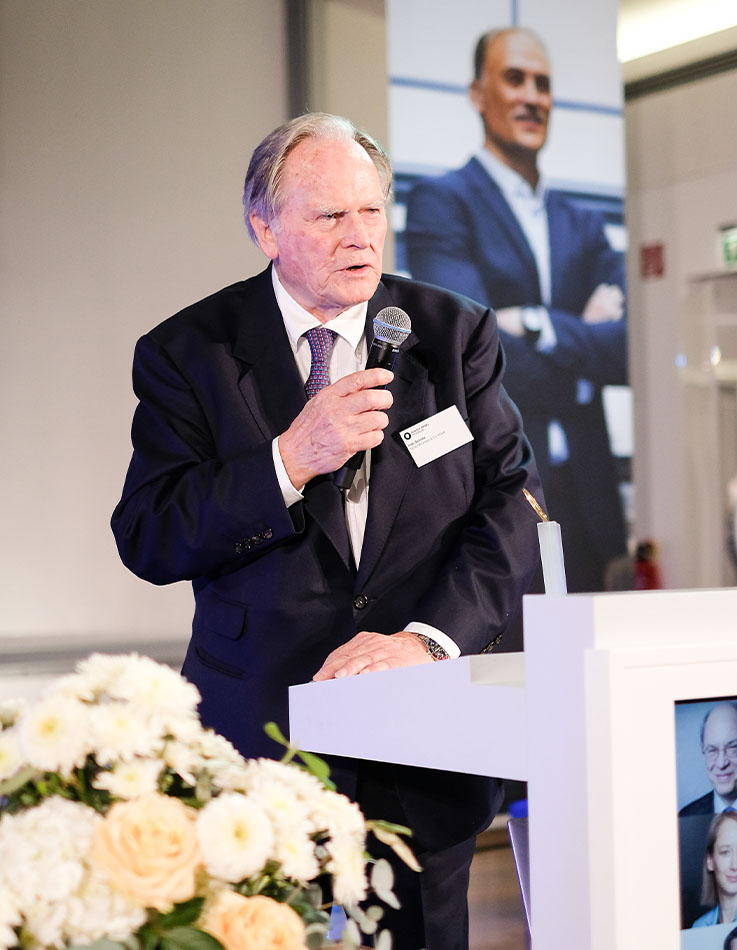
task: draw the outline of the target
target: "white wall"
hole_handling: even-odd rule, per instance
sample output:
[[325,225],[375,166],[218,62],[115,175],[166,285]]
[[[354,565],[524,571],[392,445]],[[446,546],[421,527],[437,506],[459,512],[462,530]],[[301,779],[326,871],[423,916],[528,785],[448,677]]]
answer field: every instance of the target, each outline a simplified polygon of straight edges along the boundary
[[130,451],[128,432],[135,403],[129,380],[135,338],[182,306],[261,267],[263,257],[248,241],[241,219],[240,190],[250,152],[265,133],[287,117],[283,3],[265,0],[0,0],[0,273],[2,316],[0,391],[0,499],[0,634],[88,634],[102,639],[181,630],[186,637],[192,615],[188,584],[155,590],[127,573],[120,563],[107,522],[119,495]]
[[[723,508],[723,486],[713,481],[713,460],[703,454],[694,456],[692,447],[715,422],[706,411],[694,414],[685,412],[683,376],[675,362],[684,345],[684,331],[701,315],[693,309],[693,277],[720,269],[717,240],[719,225],[737,220],[737,114],[733,106],[737,95],[737,72],[729,72],[637,99],[626,106],[628,192],[630,337],[636,413],[635,472],[638,537],[652,536],[660,547],[664,581],[668,587],[687,587],[718,582],[718,578],[703,571],[707,544],[723,550],[723,524],[717,516],[709,527],[708,539],[700,529],[706,506]],[[641,279],[639,271],[639,245],[664,243],[666,272],[662,278]]]

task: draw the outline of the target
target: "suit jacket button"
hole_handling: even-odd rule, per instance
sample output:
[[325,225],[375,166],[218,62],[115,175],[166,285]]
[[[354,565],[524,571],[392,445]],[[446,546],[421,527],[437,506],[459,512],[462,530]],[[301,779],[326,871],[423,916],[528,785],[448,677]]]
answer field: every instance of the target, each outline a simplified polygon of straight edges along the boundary
[[262,538],[265,540],[269,540],[273,537],[273,533],[272,529],[268,528],[267,528],[260,534],[262,534]]
[[243,544],[240,542],[236,542],[234,546],[235,554],[240,556],[243,552]]
[[254,545],[258,545],[258,544],[262,543],[263,538],[262,538],[261,534],[255,534],[251,539]]
[[361,609],[365,608],[368,604],[368,599],[369,598],[362,594],[355,597],[353,604],[355,609]]

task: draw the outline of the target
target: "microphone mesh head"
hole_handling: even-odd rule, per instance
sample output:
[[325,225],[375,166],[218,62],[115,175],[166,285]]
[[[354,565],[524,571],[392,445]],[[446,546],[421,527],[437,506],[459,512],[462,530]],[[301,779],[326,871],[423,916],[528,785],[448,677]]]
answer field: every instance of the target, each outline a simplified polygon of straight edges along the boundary
[[411,322],[407,313],[398,307],[388,307],[381,310],[373,320],[373,329],[375,338],[382,342],[399,347],[411,331]]

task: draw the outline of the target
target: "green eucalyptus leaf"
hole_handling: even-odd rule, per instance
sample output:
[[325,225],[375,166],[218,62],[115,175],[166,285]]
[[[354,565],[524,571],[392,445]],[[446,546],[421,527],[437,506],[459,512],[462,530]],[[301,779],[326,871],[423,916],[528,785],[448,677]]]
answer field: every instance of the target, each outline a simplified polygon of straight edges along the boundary
[[289,749],[290,748],[290,744],[284,736],[279,727],[275,722],[271,721],[264,725],[264,730],[268,737],[272,738],[275,741]]
[[421,871],[422,869],[414,854],[405,841],[397,834],[382,827],[375,826],[371,829],[378,840],[391,847],[400,859],[411,869],[417,872]]
[[304,945],[310,950],[321,950],[326,946],[324,940],[324,933],[315,933],[306,934],[305,932]]
[[371,871],[370,880],[371,887],[379,898],[391,907],[395,909],[399,909],[399,902],[392,890],[394,882],[394,874],[390,864],[387,860],[382,858],[375,863]]
[[298,751],[298,755],[302,760],[310,773],[316,777],[325,785],[332,790],[335,790],[335,785],[330,780],[330,769],[327,763],[318,756],[308,752]]
[[28,766],[6,780],[0,784],[0,796],[9,796],[20,789],[29,781],[39,778],[41,774],[35,768]]
[[116,941],[106,938],[101,938],[88,945],[84,946],[76,945],[70,948],[70,950],[128,950],[126,943]]
[[165,932],[161,939],[162,950],[223,950],[222,945],[215,937],[210,934],[192,927],[176,927]]
[[412,832],[410,828],[406,826],[381,819],[371,819],[366,822],[366,826],[369,830],[374,831],[378,829],[400,835],[411,836]]
[[160,916],[156,922],[157,927],[168,931],[172,928],[186,926],[195,922],[200,916],[204,902],[204,897],[196,897],[186,902],[175,905],[172,911]]
[[375,946],[376,950],[392,950],[392,938],[391,933],[387,930],[381,930],[378,935],[375,942]]
[[142,950],[156,950],[159,943],[159,938],[157,934],[148,927],[143,927],[138,931]]
[[349,919],[346,924],[341,937],[344,946],[350,948],[358,948],[362,942],[360,932],[355,920]]
[[321,950],[325,945],[325,940],[329,925],[325,923],[312,922],[305,927],[304,938],[305,945],[312,950]]

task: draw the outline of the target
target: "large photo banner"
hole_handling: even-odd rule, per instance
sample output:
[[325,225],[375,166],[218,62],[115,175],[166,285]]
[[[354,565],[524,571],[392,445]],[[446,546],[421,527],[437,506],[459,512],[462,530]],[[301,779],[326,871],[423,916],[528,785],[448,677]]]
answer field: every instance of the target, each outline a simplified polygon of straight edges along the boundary
[[394,219],[397,271],[466,295],[496,309],[507,365],[505,384],[519,408],[540,469],[549,517],[561,523],[569,592],[597,591],[632,586],[626,542],[631,513],[632,425],[627,366],[622,89],[616,55],[616,0],[595,3],[485,0],[387,0],[390,88],[389,143],[396,174]]

